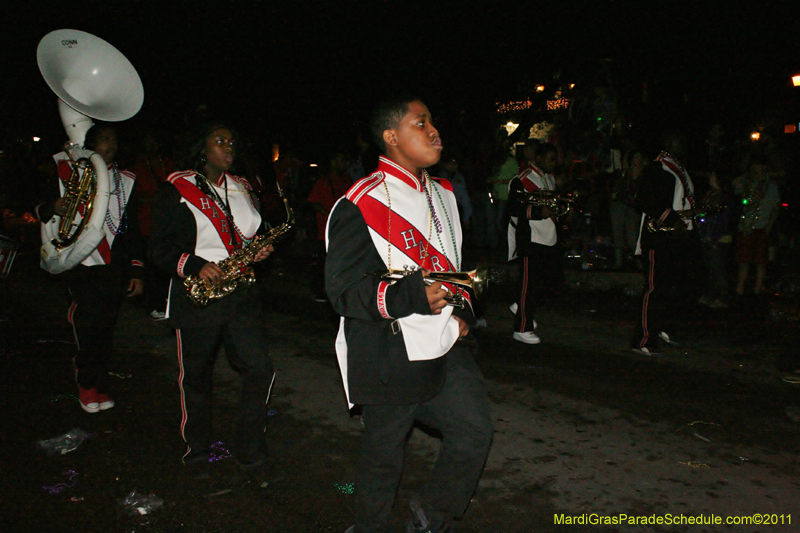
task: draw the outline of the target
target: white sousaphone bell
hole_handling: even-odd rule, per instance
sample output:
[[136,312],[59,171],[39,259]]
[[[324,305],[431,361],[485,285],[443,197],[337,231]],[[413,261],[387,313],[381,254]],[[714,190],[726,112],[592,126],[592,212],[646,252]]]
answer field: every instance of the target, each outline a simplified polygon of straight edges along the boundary
[[[69,270],[84,261],[96,248],[105,236],[104,226],[110,191],[110,180],[105,162],[99,154],[83,148],[86,132],[93,126],[92,118],[113,122],[125,120],[135,115],[141,108],[144,97],[143,85],[135,69],[123,54],[107,42],[91,34],[77,30],[61,29],[49,33],[38,43],[37,60],[40,71],[49,86],[59,98],[58,105],[62,123],[69,139],[62,152],[53,157],[57,160],[69,160],[76,178],[74,187],[60,182],[62,193],[67,202],[67,214],[63,217],[57,216],[42,225],[41,267],[54,274]],[[86,208],[82,217],[77,208],[84,203]],[[87,159],[91,164],[83,165]]]

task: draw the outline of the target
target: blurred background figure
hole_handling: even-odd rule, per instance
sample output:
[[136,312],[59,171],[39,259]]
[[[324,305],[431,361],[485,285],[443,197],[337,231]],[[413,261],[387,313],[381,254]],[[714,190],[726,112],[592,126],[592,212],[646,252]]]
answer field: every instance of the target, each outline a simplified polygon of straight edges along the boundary
[[453,187],[453,191],[455,195],[461,219],[462,231],[466,231],[470,226],[470,221],[473,209],[468,190],[466,179],[459,169],[459,163],[455,157],[450,156],[443,159],[439,166],[438,176],[449,181]]
[[732,224],[735,214],[735,199],[730,190],[728,182],[723,173],[711,172],[709,179],[709,188],[700,203],[700,212],[696,218],[700,237],[703,248],[707,271],[707,282],[705,291],[697,303],[716,309],[723,309],[728,307],[730,287],[729,265],[731,248],[733,240]]
[[[140,152],[131,169],[136,176],[136,193],[133,197],[136,207],[140,230],[145,249],[145,253],[149,245],[151,225],[151,210],[152,202],[159,184],[166,180],[167,176],[175,170],[173,161],[165,154],[155,134],[148,131],[144,135],[141,141]],[[158,321],[165,319],[166,305],[168,294],[169,276],[152,265],[146,264],[146,287],[144,295],[144,302],[145,308],[151,318]]]
[[735,246],[738,269],[736,292],[740,296],[745,294],[745,288],[751,269],[751,265],[755,265],[755,279],[752,292],[757,295],[764,293],[764,285],[768,257],[767,240],[779,213],[780,194],[777,185],[767,173],[766,158],[763,154],[755,152],[750,155],[747,173],[734,181],[734,192],[741,197],[741,215],[738,223]]
[[327,171],[315,182],[309,195],[306,199],[315,213],[316,219],[316,227],[314,256],[316,264],[315,273],[312,277],[312,290],[315,301],[322,303],[327,301],[324,286],[325,242],[325,234],[328,216],[333,206],[339,198],[345,194],[352,184],[351,178],[347,173],[348,163],[345,151],[336,151],[331,158]]
[[507,208],[509,183],[519,172],[520,166],[517,160],[511,153],[512,145],[504,139],[498,141],[492,159],[492,169],[487,180],[490,196],[490,201],[487,205],[486,221],[487,225],[485,229],[486,240],[484,245],[493,250],[500,250],[499,258],[507,255],[506,251],[508,214]]

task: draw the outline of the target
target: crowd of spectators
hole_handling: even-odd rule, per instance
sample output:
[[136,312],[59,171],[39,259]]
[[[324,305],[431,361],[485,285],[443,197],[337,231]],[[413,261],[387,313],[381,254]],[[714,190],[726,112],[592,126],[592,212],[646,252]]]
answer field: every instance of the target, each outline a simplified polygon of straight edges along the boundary
[[[481,139],[460,139],[456,132],[443,131],[445,154],[431,174],[448,178],[455,188],[465,232],[465,246],[487,259],[500,262],[507,258],[507,198],[509,181],[519,173],[523,145],[530,137],[556,146],[558,156],[555,172],[558,191],[577,193],[578,215],[558,229],[566,269],[637,271],[643,267],[635,252],[641,216],[636,207],[636,192],[642,168],[658,154],[649,136],[641,135],[635,123],[623,117],[606,91],[598,90],[594,102],[583,111],[598,119],[577,123],[567,111],[528,113],[513,134],[502,124]],[[757,142],[742,132],[727,132],[723,123],[714,122],[704,131],[683,131],[689,143],[686,167],[696,185],[698,198],[727,204],[724,212],[710,213],[700,222],[710,282],[701,302],[721,307],[734,292],[762,292],[786,281],[779,269],[780,251],[795,249],[796,219],[793,210],[794,180],[793,151],[782,145],[795,139],[765,131]],[[339,139],[333,147],[279,144],[278,150],[258,139],[244,139],[245,147],[234,171],[248,179],[261,197],[265,218],[275,225],[285,220],[284,207],[277,194],[275,183],[282,185],[297,218],[293,243],[308,241],[312,254],[320,255],[320,218],[323,214],[319,202],[309,198],[318,181],[337,184],[347,177],[351,183],[371,172],[378,156],[362,135]],[[45,188],[53,186],[52,153],[28,140],[4,144],[0,160],[0,233],[19,241],[24,246],[37,246],[38,229],[29,212]],[[146,231],[148,204],[157,182],[175,168],[179,139],[162,130],[126,131],[123,123],[119,129],[128,151],[119,155],[120,164],[135,171],[141,181],[135,201]],[[752,161],[759,161],[761,173],[771,181],[767,202],[783,199],[758,223],[766,234],[769,250],[765,266],[734,252],[738,222],[744,213],[741,201],[752,191]]]

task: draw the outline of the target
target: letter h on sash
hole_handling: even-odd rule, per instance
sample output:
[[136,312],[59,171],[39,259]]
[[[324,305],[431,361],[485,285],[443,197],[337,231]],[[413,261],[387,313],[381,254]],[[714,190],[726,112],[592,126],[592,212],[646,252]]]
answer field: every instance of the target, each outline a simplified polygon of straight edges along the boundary
[[400,233],[403,238],[405,246],[405,250],[407,250],[418,245],[415,238],[413,229],[404,231]]

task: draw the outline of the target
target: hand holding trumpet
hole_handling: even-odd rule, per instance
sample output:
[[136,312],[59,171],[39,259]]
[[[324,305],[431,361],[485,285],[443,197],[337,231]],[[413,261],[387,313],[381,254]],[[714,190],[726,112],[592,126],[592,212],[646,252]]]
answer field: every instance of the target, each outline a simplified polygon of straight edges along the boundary
[[[426,286],[426,292],[432,315],[436,315],[441,314],[443,309],[449,304],[445,298],[448,292],[443,286],[441,282],[436,281]],[[469,332],[469,327],[467,323],[457,316],[453,315],[459,326],[459,338],[466,336]],[[422,272],[423,278],[430,275],[431,271],[423,268]]]
[[[425,287],[426,292],[432,315],[441,314],[443,308],[447,306],[447,302],[444,297],[449,293],[442,285],[440,281],[435,281]],[[431,271],[423,268],[422,273],[423,278],[429,277]]]

